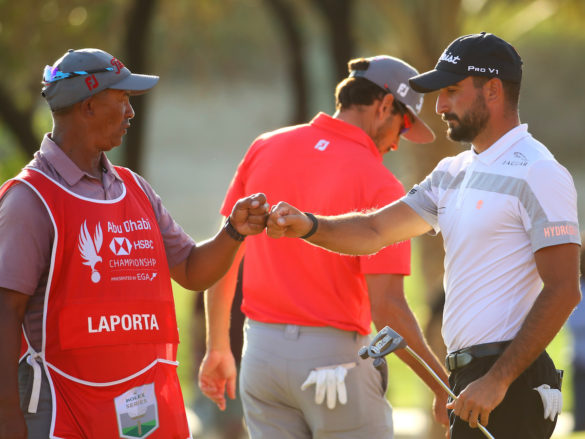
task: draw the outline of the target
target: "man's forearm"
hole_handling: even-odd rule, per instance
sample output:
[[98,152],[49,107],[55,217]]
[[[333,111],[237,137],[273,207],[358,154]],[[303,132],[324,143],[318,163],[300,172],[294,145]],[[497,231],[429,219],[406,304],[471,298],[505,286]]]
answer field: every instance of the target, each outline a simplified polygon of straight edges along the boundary
[[206,331],[206,341],[207,349],[224,350],[230,348],[229,331],[231,314],[231,307],[233,302],[237,280],[238,269],[244,253],[244,245],[238,251],[230,268],[226,274],[216,283],[205,292]]
[[[19,408],[18,375],[18,359],[20,351],[20,334],[18,330],[21,327],[14,317],[7,316],[5,312],[0,312],[0,330],[3,335],[2,347],[0,349],[0,370],[3,370],[0,374],[0,410]],[[11,334],[14,336],[7,336]]]
[[576,297],[575,292],[555,290],[545,287],[538,297],[526,318],[520,330],[510,345],[494,365],[489,373],[509,386],[546,348],[560,330],[578,302],[571,298]]
[[382,242],[381,237],[371,226],[372,221],[371,217],[365,214],[357,213],[351,213],[334,217],[317,217],[319,223],[315,234],[306,240],[313,244],[331,251],[351,255],[364,255],[376,253],[384,246]]
[[[444,382],[448,383],[447,374],[440,361],[427,344],[415,316],[409,306],[404,295],[403,286],[403,275],[366,275],[371,301],[373,321],[378,331],[387,325],[403,336],[408,346],[418,354]],[[443,389],[423,366],[404,350],[397,350],[396,353],[425,383],[437,395],[444,393]]]
[[203,242],[192,248],[190,253],[184,262],[171,269],[171,275],[180,285],[187,289],[195,291],[204,291],[223,277],[231,265],[241,243],[230,237],[222,228],[213,238]]
[[378,210],[366,214],[360,213],[351,213],[334,217],[318,217],[319,225],[314,235],[309,238],[309,242],[327,249],[344,254],[357,255],[374,254],[384,247],[429,232],[430,226],[416,212],[403,202],[397,201]]
[[579,246],[571,243],[543,248],[535,253],[536,265],[544,286],[527,315],[519,331],[510,345],[490,370],[488,374],[495,379],[499,380],[509,386],[545,349],[562,327],[573,310],[582,298],[579,288]]
[[[395,310],[391,313],[396,317],[391,319],[387,324],[398,333],[403,336],[408,346],[419,355],[440,378],[448,385],[448,377],[445,369],[440,361],[430,348],[423,335],[417,320],[405,301],[403,304],[399,303],[395,305]],[[404,350],[396,350],[397,356],[409,366],[435,394],[445,393],[444,390],[423,366]]]
[[0,288],[0,332],[2,336],[2,343],[0,349],[0,401],[0,437],[7,433],[9,437],[20,437],[26,430],[23,416],[20,410],[20,406],[18,386],[18,362],[21,346],[22,322],[29,297],[17,292]]

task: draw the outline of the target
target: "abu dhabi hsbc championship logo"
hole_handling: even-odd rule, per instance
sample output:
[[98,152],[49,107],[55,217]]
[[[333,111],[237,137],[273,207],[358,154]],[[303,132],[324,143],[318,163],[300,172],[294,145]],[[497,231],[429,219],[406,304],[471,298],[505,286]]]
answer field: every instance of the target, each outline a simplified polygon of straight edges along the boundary
[[102,262],[102,258],[99,255],[103,241],[103,235],[100,223],[95,226],[93,237],[90,234],[88,230],[86,221],[84,221],[80,229],[78,248],[84,261],[83,264],[88,265],[91,269],[91,278],[92,282],[96,283],[100,281],[101,277],[100,273],[96,269],[95,267],[98,262]]
[[114,237],[111,241],[109,247],[113,254],[120,256],[126,256],[130,255],[132,249],[132,245],[130,241],[125,237]]

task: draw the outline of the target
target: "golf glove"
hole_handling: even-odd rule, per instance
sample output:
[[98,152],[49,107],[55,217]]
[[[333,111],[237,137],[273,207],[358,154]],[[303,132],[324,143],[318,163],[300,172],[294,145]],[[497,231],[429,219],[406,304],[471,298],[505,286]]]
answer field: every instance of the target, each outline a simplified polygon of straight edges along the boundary
[[561,413],[562,407],[562,394],[560,390],[552,388],[548,384],[544,384],[540,386],[533,389],[538,391],[541,397],[543,403],[544,409],[544,418],[553,421],[557,415]]
[[327,407],[330,409],[335,409],[337,398],[341,404],[347,404],[347,392],[344,380],[347,374],[347,369],[355,366],[355,363],[348,363],[348,364],[329,366],[312,370],[307,378],[301,386],[303,391],[311,385],[315,383],[315,400],[316,404],[322,404],[327,394]]

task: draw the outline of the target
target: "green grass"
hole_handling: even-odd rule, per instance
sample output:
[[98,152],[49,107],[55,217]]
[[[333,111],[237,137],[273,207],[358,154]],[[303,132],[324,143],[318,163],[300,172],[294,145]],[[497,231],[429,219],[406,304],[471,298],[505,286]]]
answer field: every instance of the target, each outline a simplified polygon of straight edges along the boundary
[[129,427],[124,429],[123,428],[123,433],[130,436],[137,437],[142,437],[156,426],[156,420],[153,420],[148,422],[144,423],[141,424],[141,435],[138,434],[138,426]]

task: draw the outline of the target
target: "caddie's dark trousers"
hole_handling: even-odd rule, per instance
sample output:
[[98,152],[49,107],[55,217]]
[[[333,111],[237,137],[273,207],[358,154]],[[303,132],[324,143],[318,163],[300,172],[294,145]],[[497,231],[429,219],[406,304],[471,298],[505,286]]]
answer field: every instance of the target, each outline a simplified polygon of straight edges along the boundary
[[[542,401],[539,393],[533,389],[543,384],[547,384],[554,388],[560,388],[559,379],[553,362],[545,351],[529,368],[512,383],[502,403],[491,412],[489,419],[489,423],[486,427],[495,439],[548,439],[552,434],[556,423],[544,418],[544,411]],[[452,372],[449,378],[451,388],[457,396],[468,384],[484,375],[498,358],[496,355],[473,360],[470,364]],[[473,429],[451,411],[449,411],[451,439],[485,439],[483,433],[477,428]]]

